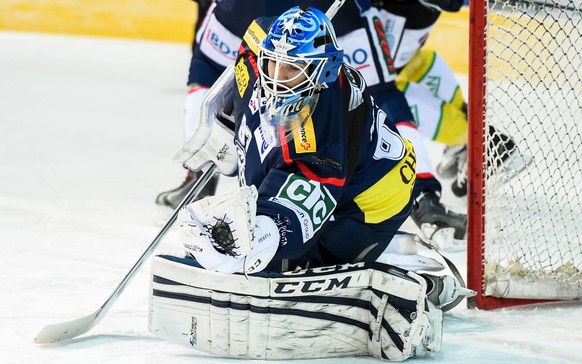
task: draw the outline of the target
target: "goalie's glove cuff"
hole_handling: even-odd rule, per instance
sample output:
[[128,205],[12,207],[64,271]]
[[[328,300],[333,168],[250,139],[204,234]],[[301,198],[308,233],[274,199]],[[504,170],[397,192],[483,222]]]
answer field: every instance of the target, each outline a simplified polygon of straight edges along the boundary
[[244,272],[249,274],[259,272],[265,269],[276,253],[279,246],[280,238],[279,230],[275,222],[270,218],[266,216],[257,216],[256,218],[255,233],[251,248],[251,249],[245,260]]

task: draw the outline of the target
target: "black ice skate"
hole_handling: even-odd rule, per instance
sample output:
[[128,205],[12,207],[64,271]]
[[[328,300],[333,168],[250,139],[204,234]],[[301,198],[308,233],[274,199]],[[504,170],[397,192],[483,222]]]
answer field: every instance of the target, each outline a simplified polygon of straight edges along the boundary
[[525,169],[533,161],[533,157],[520,151],[512,138],[496,130],[493,126],[489,126],[489,146],[487,164],[487,178],[502,178],[508,181]]
[[[188,171],[188,174],[180,186],[171,190],[160,193],[156,198],[155,203],[160,206],[167,207],[173,210],[179,205],[182,200],[194,185],[203,172],[196,172]],[[215,193],[218,181],[218,174],[215,174],[197,196],[193,201],[201,199],[205,197],[214,195]]]
[[451,185],[451,189],[453,193],[456,197],[466,197],[467,193],[468,175],[467,150],[466,146],[463,152],[458,154],[457,159],[456,177]]
[[467,218],[465,214],[457,213],[452,211],[440,202],[440,197],[433,191],[424,191],[418,198],[415,206],[410,216],[414,222],[427,238],[431,240],[433,244],[442,249],[449,251],[458,251],[466,248],[466,228]]
[[458,146],[451,146],[447,147],[443,153],[442,159],[436,167],[436,171],[439,176],[444,179],[454,178],[457,174],[460,161],[458,160],[463,159],[466,163],[467,149],[467,145],[460,145]]
[[475,296],[476,292],[470,289],[466,288],[465,284],[451,275],[438,276],[427,274],[421,274],[426,280],[428,285],[427,292],[427,299],[431,302],[438,308],[440,308],[443,312],[447,312],[456,306],[466,297],[470,297]]
[[[527,168],[528,165],[532,163],[533,157],[520,151],[512,138],[497,130],[492,126],[488,126],[489,142],[487,153],[488,155],[486,166],[486,178],[502,178],[506,181],[508,181]],[[439,164],[436,169],[438,174],[444,178],[451,178],[456,172],[456,177],[451,186],[453,194],[458,197],[465,197],[467,194],[467,183],[468,179],[467,168],[467,148],[459,147],[447,148],[443,156],[443,160]]]

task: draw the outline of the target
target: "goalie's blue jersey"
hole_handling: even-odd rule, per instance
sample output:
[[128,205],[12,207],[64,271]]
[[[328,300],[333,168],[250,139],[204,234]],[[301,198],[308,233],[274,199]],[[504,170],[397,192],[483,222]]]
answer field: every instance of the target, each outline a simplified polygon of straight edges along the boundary
[[258,87],[257,48],[266,35],[271,18],[261,18],[251,24],[244,36],[235,65],[234,93],[235,141],[239,158],[238,174],[241,185],[255,185],[259,193],[257,214],[270,216],[276,221],[281,233],[281,247],[274,259],[294,259],[304,255],[324,233],[329,222],[358,222],[387,233],[388,240],[410,213],[412,205],[412,193],[415,181],[415,156],[411,143],[400,136],[394,125],[379,108],[375,106],[361,75],[347,64],[343,64],[338,80],[321,92],[315,110],[290,142],[279,146],[269,144],[261,128],[259,106],[263,98]]

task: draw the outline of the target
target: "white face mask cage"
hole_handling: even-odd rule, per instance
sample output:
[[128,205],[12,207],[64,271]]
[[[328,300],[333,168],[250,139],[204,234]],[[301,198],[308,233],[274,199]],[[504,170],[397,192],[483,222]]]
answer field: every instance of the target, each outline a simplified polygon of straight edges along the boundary
[[305,124],[313,114],[319,98],[319,94],[314,94],[313,96],[305,99],[306,100],[305,104],[300,111],[291,115],[279,115],[269,116],[267,112],[261,112],[260,115],[261,130],[264,139],[267,144],[275,146],[280,146],[287,143],[300,133]]
[[[304,58],[292,57],[279,53],[268,50],[260,46],[258,61],[262,88],[267,100],[267,112],[270,117],[292,115],[300,111],[308,102],[308,98],[312,97],[315,92],[320,89],[320,85],[318,81],[326,61],[326,58]],[[269,67],[270,67],[274,75],[269,75]]]

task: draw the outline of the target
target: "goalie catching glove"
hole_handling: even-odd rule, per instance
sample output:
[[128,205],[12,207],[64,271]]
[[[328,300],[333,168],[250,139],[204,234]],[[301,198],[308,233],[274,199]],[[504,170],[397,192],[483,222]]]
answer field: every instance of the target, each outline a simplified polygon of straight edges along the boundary
[[258,195],[255,186],[244,186],[232,192],[206,198],[185,206],[179,213],[178,220],[178,226],[184,240],[183,244],[187,254],[191,255],[198,263],[208,270],[226,273],[240,272],[249,274],[259,272],[266,268],[278,249],[280,237],[277,225],[272,219],[266,216],[256,216],[256,203]]

